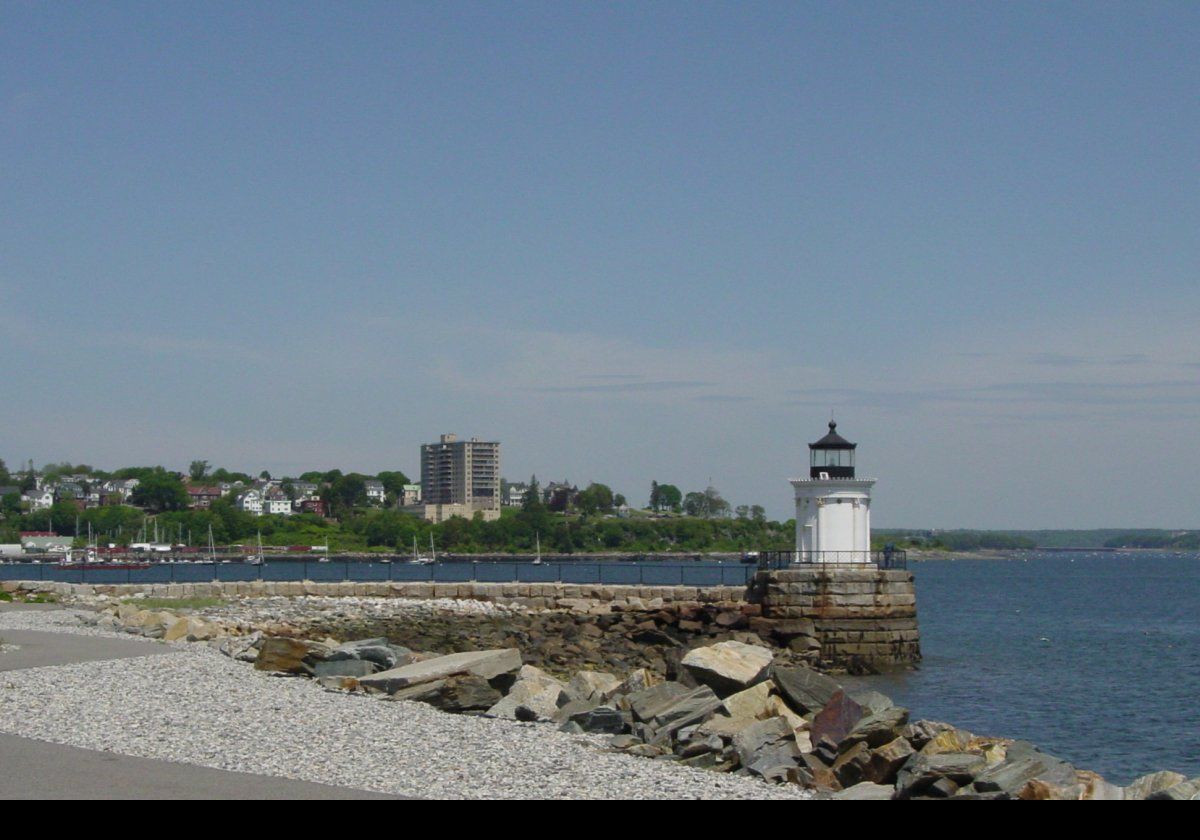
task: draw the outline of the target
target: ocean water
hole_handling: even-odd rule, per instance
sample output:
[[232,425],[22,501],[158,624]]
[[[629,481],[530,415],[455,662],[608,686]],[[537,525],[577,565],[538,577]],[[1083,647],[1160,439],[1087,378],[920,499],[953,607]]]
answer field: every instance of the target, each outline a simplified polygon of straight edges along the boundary
[[1200,554],[1170,555],[1135,553],[1032,553],[1021,559],[994,561],[969,560],[920,562],[909,566],[915,573],[924,660],[918,671],[853,681],[883,692],[912,711],[913,717],[947,721],[975,733],[1020,738],[1121,785],[1146,772],[1168,769],[1200,777]]

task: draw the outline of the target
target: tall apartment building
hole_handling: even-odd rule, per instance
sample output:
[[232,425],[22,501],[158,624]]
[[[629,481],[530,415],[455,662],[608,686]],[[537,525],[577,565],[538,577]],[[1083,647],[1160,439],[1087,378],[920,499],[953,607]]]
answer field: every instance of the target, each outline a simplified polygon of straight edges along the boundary
[[454,434],[443,434],[438,443],[421,445],[421,504],[411,506],[422,517],[433,522],[440,522],[456,515],[471,519],[478,511],[487,520],[497,519],[500,514],[500,443],[493,441],[482,441],[476,438],[460,441]]

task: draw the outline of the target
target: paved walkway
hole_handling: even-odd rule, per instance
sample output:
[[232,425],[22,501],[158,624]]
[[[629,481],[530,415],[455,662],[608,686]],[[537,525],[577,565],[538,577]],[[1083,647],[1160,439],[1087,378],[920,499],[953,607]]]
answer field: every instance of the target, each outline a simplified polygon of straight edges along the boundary
[[[0,733],[0,799],[393,799],[397,797],[360,790],[323,785],[281,778],[212,769],[199,766],[77,748]],[[151,642],[36,631],[2,630],[0,635],[6,642],[20,646],[20,650],[0,655],[0,672],[99,660],[171,654],[172,649]],[[37,606],[0,603],[0,612],[31,610]]]

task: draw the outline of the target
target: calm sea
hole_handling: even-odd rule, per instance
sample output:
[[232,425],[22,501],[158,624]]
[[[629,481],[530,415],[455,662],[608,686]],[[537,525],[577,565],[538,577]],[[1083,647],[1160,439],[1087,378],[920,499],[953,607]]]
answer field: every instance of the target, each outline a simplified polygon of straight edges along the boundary
[[1082,768],[1096,770],[1113,782],[1125,784],[1145,772],[1168,769],[1200,777],[1200,555],[1038,553],[1023,559],[996,561],[928,561],[911,565],[916,577],[924,662],[919,671],[861,680],[912,710],[914,718],[943,720],[977,733],[1026,739]]

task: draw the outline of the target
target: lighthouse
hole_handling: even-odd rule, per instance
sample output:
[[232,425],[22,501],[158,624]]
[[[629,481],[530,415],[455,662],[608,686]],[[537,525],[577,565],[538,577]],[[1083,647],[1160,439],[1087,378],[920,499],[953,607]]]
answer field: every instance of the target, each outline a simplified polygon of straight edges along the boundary
[[870,541],[870,498],[875,479],[857,479],[855,469],[856,444],[847,440],[837,433],[837,423],[830,421],[828,434],[810,445],[810,473],[808,478],[790,480],[795,492],[796,515],[796,563],[832,563],[855,564],[871,562]]

